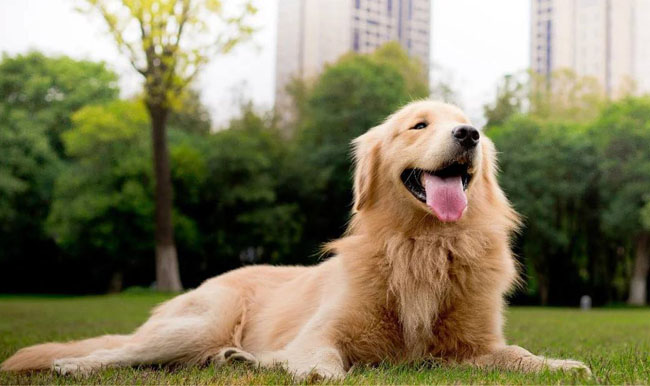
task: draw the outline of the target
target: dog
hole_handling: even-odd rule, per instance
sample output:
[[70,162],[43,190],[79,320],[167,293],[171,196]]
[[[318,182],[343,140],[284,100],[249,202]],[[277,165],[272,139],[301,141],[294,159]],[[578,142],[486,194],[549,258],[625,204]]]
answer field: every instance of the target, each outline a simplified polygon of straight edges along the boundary
[[532,372],[551,370],[574,370],[590,374],[589,368],[579,361],[550,359],[535,355],[520,347],[506,344],[503,332],[504,297],[517,281],[516,264],[510,249],[510,238],[521,222],[496,181],[495,147],[479,130],[475,129],[460,108],[440,102],[418,101],[410,103],[353,141],[355,167],[353,215],[345,235],[324,247],[334,256],[313,267],[248,266],[211,278],[197,288],[159,305],[148,320],[131,335],[108,335],[74,342],[42,344],[21,349],[1,365],[4,371],[51,369],[61,374],[86,375],[103,368],[155,364],[224,364],[239,360],[263,367],[282,366],[299,380],[311,377],[342,379],[353,365],[409,362],[431,358],[483,368]]

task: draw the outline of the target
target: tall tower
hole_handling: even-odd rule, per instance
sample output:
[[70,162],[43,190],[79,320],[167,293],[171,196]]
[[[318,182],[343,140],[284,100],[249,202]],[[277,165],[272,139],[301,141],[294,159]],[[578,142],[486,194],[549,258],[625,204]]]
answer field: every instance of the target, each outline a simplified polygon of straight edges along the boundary
[[635,83],[639,92],[650,92],[650,12],[650,0],[532,0],[531,13],[531,67],[535,72],[548,76],[556,69],[567,68],[575,71],[578,75],[595,77],[603,87],[609,97],[617,97],[627,88],[631,80]]
[[331,63],[348,51],[364,53],[370,52],[386,42],[397,41],[405,48],[410,55],[418,58],[427,69],[429,65],[430,25],[430,0],[279,0],[276,70],[275,104],[279,112],[286,112],[291,110],[291,100],[285,89],[293,77],[311,78],[320,73],[326,63]]

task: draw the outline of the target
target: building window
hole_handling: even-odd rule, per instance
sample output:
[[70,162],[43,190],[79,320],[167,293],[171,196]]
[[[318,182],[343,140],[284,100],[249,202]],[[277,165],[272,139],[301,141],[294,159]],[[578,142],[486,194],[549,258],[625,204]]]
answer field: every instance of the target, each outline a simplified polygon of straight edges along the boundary
[[403,16],[402,11],[403,7],[401,1],[398,5],[398,14],[397,21],[398,23],[397,28],[398,40],[401,40],[402,36],[402,18]]
[[360,0],[355,0],[355,8],[358,9],[360,8]]
[[387,0],[387,8],[388,16],[391,17],[392,17],[392,0]]
[[355,28],[354,30],[353,37],[353,49],[354,51],[358,51],[359,49],[359,33],[358,29]]
[[547,29],[548,33],[546,37],[546,66],[549,70],[550,69],[552,65],[551,56],[551,40],[552,24],[551,20],[547,20]]

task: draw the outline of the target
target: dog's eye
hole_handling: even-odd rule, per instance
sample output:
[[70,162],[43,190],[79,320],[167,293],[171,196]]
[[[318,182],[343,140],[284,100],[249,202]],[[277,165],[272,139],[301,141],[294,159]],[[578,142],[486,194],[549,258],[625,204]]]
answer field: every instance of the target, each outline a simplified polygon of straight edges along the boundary
[[420,122],[411,128],[411,130],[420,130],[425,128],[429,125],[425,122]]

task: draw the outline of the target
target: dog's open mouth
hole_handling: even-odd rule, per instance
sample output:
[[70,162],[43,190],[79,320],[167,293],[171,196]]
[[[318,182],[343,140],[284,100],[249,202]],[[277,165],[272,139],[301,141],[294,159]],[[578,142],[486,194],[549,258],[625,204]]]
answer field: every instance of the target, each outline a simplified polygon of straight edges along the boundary
[[438,170],[432,171],[428,171],[420,169],[412,168],[404,170],[401,175],[402,182],[414,197],[428,206],[439,219],[444,222],[457,221],[462,215],[467,205],[467,198],[465,192],[471,180],[472,175],[469,171],[469,165],[466,163],[454,162],[449,165]]

